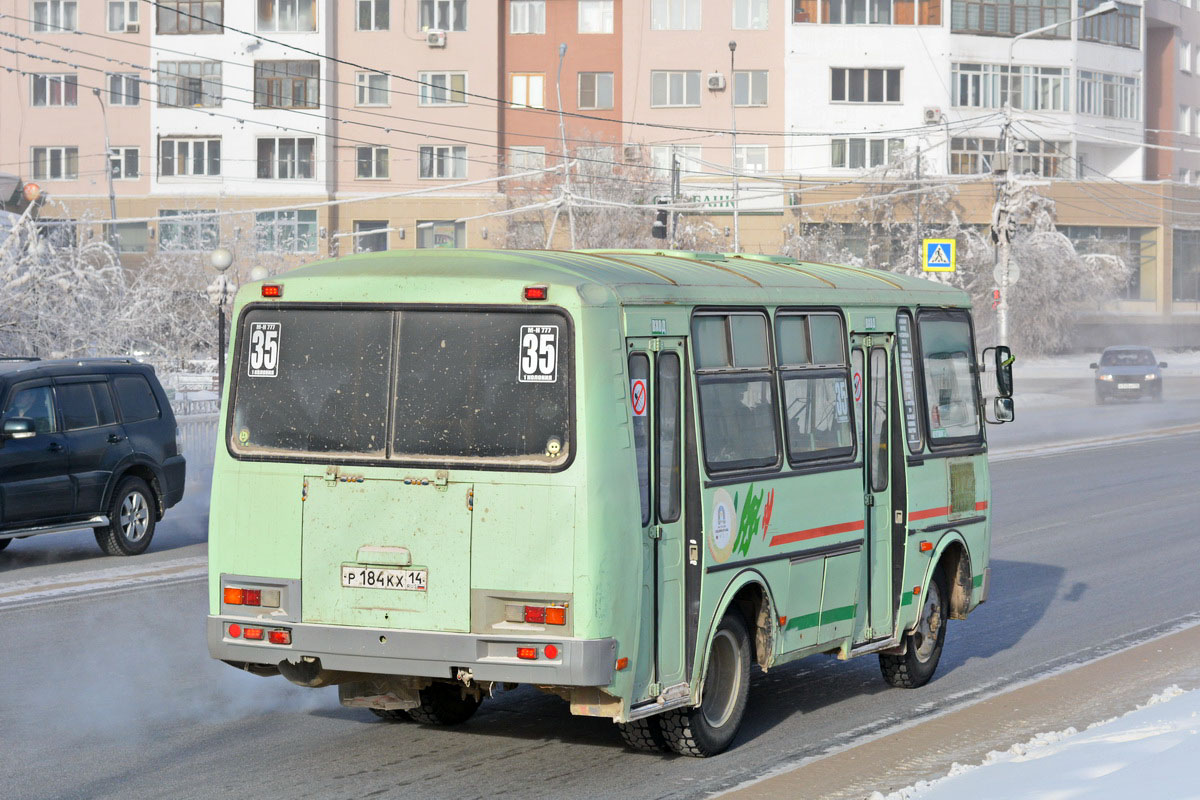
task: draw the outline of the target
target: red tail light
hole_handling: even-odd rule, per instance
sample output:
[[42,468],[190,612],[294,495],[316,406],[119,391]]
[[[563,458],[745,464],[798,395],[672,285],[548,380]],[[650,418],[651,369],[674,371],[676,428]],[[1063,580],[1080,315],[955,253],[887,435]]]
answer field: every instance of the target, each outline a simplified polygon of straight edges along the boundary
[[524,611],[524,616],[525,622],[532,623],[539,623],[544,624],[546,621],[546,608],[539,606],[530,606],[526,605]]
[[281,629],[278,630],[271,630],[268,634],[268,640],[271,644],[284,645],[291,645],[291,638],[290,631]]
[[282,286],[277,284],[263,284],[261,288],[261,296],[265,298],[278,298],[282,297]]
[[261,590],[257,589],[245,589],[243,595],[243,604],[249,606],[259,606],[261,602]]
[[532,660],[537,659],[537,647],[517,647],[517,657],[521,659]]
[[544,285],[537,285],[535,286],[528,286],[524,288],[524,300],[548,300],[548,287]]
[[244,629],[244,638],[248,640],[263,640],[264,636],[264,629],[260,628],[251,628],[249,627]]
[[558,648],[553,644],[545,646],[544,651],[546,658],[551,659],[556,659],[559,654]]
[[231,638],[240,638],[242,633],[241,626],[235,623],[229,625],[227,631],[227,635]]

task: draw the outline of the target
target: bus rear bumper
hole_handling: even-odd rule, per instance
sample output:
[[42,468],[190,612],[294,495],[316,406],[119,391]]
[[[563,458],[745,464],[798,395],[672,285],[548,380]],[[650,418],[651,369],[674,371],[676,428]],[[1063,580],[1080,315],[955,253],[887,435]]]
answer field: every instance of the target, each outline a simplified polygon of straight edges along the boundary
[[[319,659],[322,669],[384,675],[455,678],[461,670],[469,670],[475,680],[563,686],[604,687],[613,681],[616,658],[615,639],[580,639],[549,636],[521,637],[366,628],[209,616],[206,623],[209,654],[215,659],[242,664],[276,665],[283,661],[298,663],[305,657]],[[277,645],[228,637],[228,623],[286,629],[291,633],[291,645]],[[518,648],[533,648],[537,658],[518,658]],[[547,657],[546,648],[550,644],[555,658]]]

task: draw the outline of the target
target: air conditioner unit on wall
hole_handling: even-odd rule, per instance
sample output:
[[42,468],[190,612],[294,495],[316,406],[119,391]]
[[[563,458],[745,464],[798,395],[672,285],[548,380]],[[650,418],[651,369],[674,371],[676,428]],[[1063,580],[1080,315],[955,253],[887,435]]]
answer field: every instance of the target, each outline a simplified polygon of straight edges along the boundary
[[626,162],[640,162],[641,158],[641,149],[639,145],[635,144],[625,144],[623,150],[623,157]]
[[442,30],[428,30],[426,33],[426,41],[428,46],[433,47],[446,47],[446,32]]
[[707,89],[714,91],[720,91],[726,89],[726,81],[725,76],[721,73],[712,73],[707,76]]
[[938,124],[942,118],[942,113],[940,108],[936,107],[925,107],[923,110],[923,120],[925,124]]
[[135,22],[126,23],[125,30],[126,33],[136,33],[140,32],[140,27],[139,23]]

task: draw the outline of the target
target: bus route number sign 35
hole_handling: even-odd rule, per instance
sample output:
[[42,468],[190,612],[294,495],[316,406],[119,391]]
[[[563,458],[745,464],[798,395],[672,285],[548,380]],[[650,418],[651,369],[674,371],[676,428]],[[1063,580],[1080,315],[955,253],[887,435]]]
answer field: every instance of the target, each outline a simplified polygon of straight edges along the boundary
[[521,326],[520,337],[519,383],[555,383],[557,378],[558,326]]
[[248,361],[248,377],[277,377],[281,331],[281,322],[251,322],[250,327]]

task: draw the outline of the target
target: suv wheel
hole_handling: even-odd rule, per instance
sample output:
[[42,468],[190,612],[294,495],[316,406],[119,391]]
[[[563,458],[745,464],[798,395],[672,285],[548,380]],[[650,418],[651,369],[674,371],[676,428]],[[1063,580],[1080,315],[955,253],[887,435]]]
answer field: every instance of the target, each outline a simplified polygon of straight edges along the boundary
[[154,495],[145,482],[138,477],[126,477],[118,486],[109,510],[110,525],[94,530],[98,544],[106,554],[115,556],[122,555],[127,556],[140,554],[148,548],[155,529],[156,517]]

